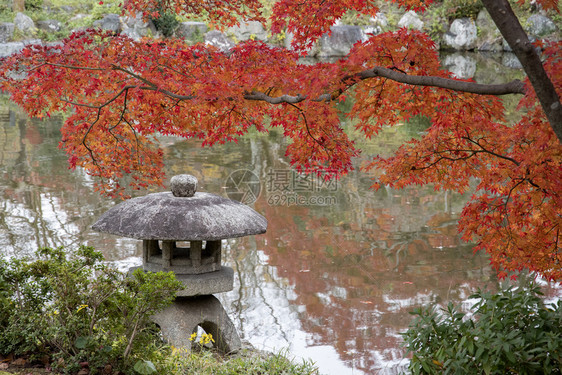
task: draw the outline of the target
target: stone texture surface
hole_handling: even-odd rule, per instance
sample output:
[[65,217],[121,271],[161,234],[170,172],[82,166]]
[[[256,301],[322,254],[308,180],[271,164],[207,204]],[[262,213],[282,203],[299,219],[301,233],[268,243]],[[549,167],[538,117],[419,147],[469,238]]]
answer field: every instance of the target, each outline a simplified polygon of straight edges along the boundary
[[137,40],[143,37],[151,35],[156,35],[157,31],[151,20],[147,21],[143,20],[142,13],[138,12],[135,16],[127,16],[121,17],[121,24],[122,32],[126,35],[135,40]]
[[527,27],[529,34],[535,37],[539,37],[547,35],[556,31],[557,27],[551,19],[543,15],[539,14],[532,14],[527,20],[528,27]]
[[34,23],[32,19],[28,16],[22,13],[17,13],[14,19],[14,23],[15,29],[16,29],[25,34],[32,33],[36,28]]
[[401,18],[398,23],[399,28],[400,27],[405,27],[411,29],[421,30],[423,28],[424,24],[416,12],[412,11],[407,11]]
[[98,27],[104,30],[112,31],[113,32],[118,33],[122,31],[121,23],[119,15],[115,14],[109,14],[107,15],[106,15],[100,20],[95,21],[93,24],[94,27]]
[[219,271],[211,272],[195,275],[176,274],[177,279],[184,284],[185,288],[177,293],[177,297],[187,297],[213,294],[227,292],[233,290],[233,278],[234,272],[232,268],[223,266]]
[[487,11],[484,9],[479,12],[476,21],[476,25],[478,32],[477,46],[478,50],[482,51],[493,52],[498,52],[503,50],[502,42],[503,38],[502,38],[501,34],[495,25],[491,17]]
[[205,34],[204,40],[205,44],[214,46],[224,52],[226,52],[235,46],[234,42],[229,39],[226,35],[221,32],[216,30],[212,30]]
[[176,37],[183,38],[189,40],[203,39],[204,35],[208,30],[208,28],[206,24],[202,22],[181,22],[175,32]]
[[197,185],[198,181],[196,177],[186,174],[180,174],[172,177],[170,181],[170,187],[172,192],[175,197],[192,197],[195,193],[197,189]]
[[476,47],[477,37],[477,30],[475,22],[469,18],[461,18],[453,21],[448,32],[444,35],[443,39],[446,45],[456,50],[471,50]]
[[57,20],[40,20],[42,21],[37,21],[37,29],[52,32],[56,32],[60,31],[62,27],[61,23]]
[[507,52],[502,54],[502,65],[503,65],[509,68],[516,69],[522,69],[522,66],[520,62],[514,53],[510,52]]
[[255,21],[251,21],[249,22],[244,22],[237,26],[231,27],[229,30],[237,41],[243,41],[251,39],[255,39],[263,41],[266,41],[268,37],[267,32],[259,22]]
[[364,36],[363,31],[359,26],[339,25],[330,27],[331,35],[326,34],[322,36],[319,42],[319,46],[318,55],[327,57],[332,56],[342,56],[347,55],[355,43],[363,39]]
[[164,339],[174,346],[180,348],[191,350],[192,343],[189,339],[191,334],[197,331],[198,326],[204,329],[206,333],[210,333],[214,338],[217,349],[224,353],[228,353],[236,351],[241,348],[241,341],[235,327],[220,302],[216,297],[211,295],[185,298],[178,298],[173,304],[169,306],[163,311],[153,316],[153,321],[160,326]]
[[0,45],[0,57],[6,57],[16,53],[20,52],[25,46],[23,42],[7,42],[9,43],[4,43]]
[[159,271],[172,271],[178,274],[198,274],[217,271],[221,271],[221,265],[222,245],[221,240],[211,241],[207,241],[203,246],[203,241],[189,241],[189,245],[185,244],[179,244],[175,241],[143,240],[143,259],[144,269],[156,272]]
[[[222,266],[219,271],[210,272],[194,275],[176,274],[176,279],[183,283],[184,287],[181,291],[177,292],[177,297],[190,297],[206,295],[232,291],[233,287],[234,272],[232,268]],[[146,264],[142,264],[144,265],[139,267],[134,267],[129,270],[129,275],[138,268],[142,268],[146,271],[151,272],[158,272],[163,270],[161,269],[147,269]]]
[[14,23],[0,23],[0,43],[3,43],[10,42],[12,39],[14,31],[15,28]]
[[267,226],[267,220],[251,208],[238,202],[209,193],[198,192],[192,197],[174,197],[171,192],[149,194],[143,197],[130,199],[115,206],[102,215],[92,228],[97,231],[140,239],[177,240],[216,240],[265,233]]
[[448,55],[442,60],[442,64],[457,78],[462,79],[466,79],[473,78],[476,72],[477,63],[475,59],[469,56],[458,54],[460,53],[453,53],[455,54]]
[[[19,52],[24,49],[27,45],[36,44],[42,44],[42,41],[38,39],[31,39],[21,42],[16,42],[0,43],[0,57],[6,57]],[[19,78],[12,75],[12,78],[17,79]],[[25,73],[24,75],[23,72],[21,78],[25,77]]]
[[375,16],[371,18],[371,23],[372,21],[373,25],[377,26],[381,28],[386,28],[388,25],[388,19],[384,12],[378,12]]

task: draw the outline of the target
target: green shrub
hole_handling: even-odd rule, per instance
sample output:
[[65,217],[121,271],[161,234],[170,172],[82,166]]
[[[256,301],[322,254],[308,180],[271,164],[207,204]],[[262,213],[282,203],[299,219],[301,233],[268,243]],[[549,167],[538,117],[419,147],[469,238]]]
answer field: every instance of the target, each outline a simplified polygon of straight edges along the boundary
[[152,18],[152,20],[156,29],[161,32],[164,37],[171,37],[179,25],[178,17],[172,10],[165,8],[163,2],[159,1],[154,10],[158,12],[159,16]]
[[25,6],[26,10],[41,10],[43,7],[43,0],[25,0]]
[[484,7],[481,0],[443,0],[434,3],[429,9],[429,12],[444,11],[446,15],[449,20],[466,17],[476,19],[478,14]]
[[409,352],[414,353],[408,369],[414,374],[561,374],[562,364],[562,300],[555,304],[545,305],[540,297],[541,293],[539,287],[532,285],[527,288],[510,288],[495,294],[479,291],[469,298],[476,298],[480,300],[472,307],[473,315],[464,314],[451,304],[440,313],[430,308],[417,309],[413,312],[417,317],[403,336]]
[[474,19],[476,19],[479,12],[483,9],[483,5],[481,0],[445,0],[444,5],[448,12],[449,18],[452,19],[467,17]]
[[159,341],[157,328],[150,321],[150,317],[173,301],[176,291],[181,288],[181,284],[172,273],[146,273],[137,269],[129,278],[120,272],[105,265],[101,254],[90,247],[82,247],[74,254],[69,254],[61,248],[54,249],[46,248],[38,250],[35,260],[21,259],[0,262],[0,354],[28,355],[37,358],[46,355],[50,357],[51,363],[67,374],[78,370],[81,362],[87,362],[93,375],[107,364],[131,374],[133,366],[140,361],[149,362],[155,350],[154,343]]
[[152,20],[156,29],[162,33],[166,37],[172,36],[174,32],[177,28],[179,26],[179,22],[174,14],[170,12],[160,12],[160,16],[157,18],[153,18]]

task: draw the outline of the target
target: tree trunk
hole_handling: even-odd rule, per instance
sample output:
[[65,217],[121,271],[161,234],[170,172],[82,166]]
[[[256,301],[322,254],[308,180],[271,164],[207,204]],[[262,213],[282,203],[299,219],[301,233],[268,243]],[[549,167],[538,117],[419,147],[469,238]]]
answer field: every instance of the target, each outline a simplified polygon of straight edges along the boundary
[[25,0],[13,0],[13,11],[17,13],[18,12],[24,12],[25,10]]
[[545,71],[539,56],[535,48],[529,40],[527,35],[519,22],[507,0],[481,0],[501,33],[521,63],[535,91],[537,97],[546,115],[549,122],[560,142],[562,143],[562,106],[553,84]]

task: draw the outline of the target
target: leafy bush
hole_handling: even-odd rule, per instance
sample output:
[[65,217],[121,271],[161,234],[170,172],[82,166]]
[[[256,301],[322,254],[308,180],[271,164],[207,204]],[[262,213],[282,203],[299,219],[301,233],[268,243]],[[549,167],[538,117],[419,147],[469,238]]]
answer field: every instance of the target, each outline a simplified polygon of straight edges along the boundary
[[43,8],[43,0],[25,0],[25,6],[26,10],[39,10]]
[[179,26],[179,22],[176,16],[176,13],[164,7],[162,1],[159,1],[155,9],[160,16],[152,18],[153,23],[157,30],[161,32],[165,37],[171,37]]
[[483,5],[481,0],[445,0],[443,4],[449,16],[449,19],[454,19],[466,17],[476,19],[479,12],[483,9]]
[[174,14],[169,12],[160,12],[159,18],[153,18],[152,20],[156,29],[162,33],[166,37],[171,37],[179,25],[179,22]]
[[108,364],[130,373],[136,361],[149,361],[154,349],[154,343],[158,341],[156,328],[150,321],[150,316],[164,308],[173,301],[176,291],[182,288],[173,273],[145,273],[138,269],[129,277],[105,265],[101,254],[90,247],[81,247],[76,253],[69,255],[61,248],[54,249],[46,248],[38,250],[36,260],[14,259],[9,262],[0,261],[0,354],[29,355],[38,358],[47,354],[53,364],[68,374],[78,369],[80,362],[87,362],[91,373],[95,373]]
[[562,364],[562,300],[555,304],[545,305],[540,297],[541,293],[539,287],[532,285],[527,288],[510,288],[495,294],[479,291],[469,298],[480,299],[472,308],[474,312],[472,316],[460,312],[451,303],[441,314],[430,308],[417,309],[412,313],[418,316],[404,335],[407,350],[414,353],[409,368],[412,374],[561,374]]

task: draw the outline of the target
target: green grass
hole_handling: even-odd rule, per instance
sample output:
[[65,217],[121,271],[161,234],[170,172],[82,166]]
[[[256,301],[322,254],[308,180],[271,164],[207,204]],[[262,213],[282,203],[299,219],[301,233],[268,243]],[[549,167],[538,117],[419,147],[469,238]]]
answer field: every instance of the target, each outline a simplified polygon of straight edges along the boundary
[[319,375],[318,369],[312,362],[308,361],[297,362],[288,358],[286,352],[272,353],[266,353],[250,350],[243,350],[233,356],[222,357],[212,351],[206,350],[199,352],[184,353],[175,349],[173,354],[168,356],[159,362],[163,373],[175,374],[222,375],[242,374],[247,375],[259,375],[264,374],[273,375],[277,374],[282,375]]

